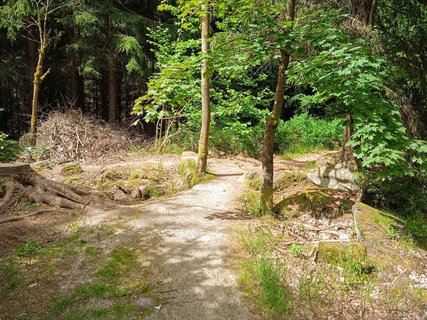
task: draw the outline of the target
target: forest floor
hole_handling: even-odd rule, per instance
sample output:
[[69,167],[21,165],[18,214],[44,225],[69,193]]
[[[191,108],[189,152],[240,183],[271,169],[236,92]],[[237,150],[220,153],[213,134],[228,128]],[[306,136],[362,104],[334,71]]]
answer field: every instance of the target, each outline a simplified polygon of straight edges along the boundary
[[[389,319],[383,314],[372,313],[372,309],[379,309],[370,292],[361,295],[373,278],[368,274],[360,274],[352,283],[335,281],[329,274],[343,275],[341,270],[349,271],[341,265],[331,268],[328,264],[313,260],[305,247],[295,245],[324,236],[317,231],[310,230],[308,224],[312,223],[314,228],[340,225],[340,233],[352,238],[351,215],[347,212],[336,219],[293,217],[291,221],[284,219],[260,219],[251,214],[245,199],[252,193],[254,179],[248,180],[246,173],[260,173],[260,161],[241,157],[209,160],[209,169],[214,175],[189,189],[183,190],[179,166],[181,160],[179,156],[156,156],[122,155],[118,162],[82,164],[82,171],[66,177],[60,175],[64,165],[52,167],[38,164],[33,165],[42,175],[55,180],[81,184],[107,191],[121,204],[111,207],[89,207],[71,212],[60,211],[0,225],[0,319],[256,319],[281,318],[292,313],[295,319],[368,319],[372,315],[379,319]],[[419,278],[417,283],[424,280],[426,252],[416,247],[407,245],[390,238],[383,246],[393,248],[379,253],[389,256],[386,263],[375,266],[390,280],[383,283],[394,300],[387,300],[390,319],[416,319],[425,306],[425,289],[411,288],[409,275]],[[274,254],[274,260],[285,262],[287,271],[279,276],[278,282],[287,279],[283,285],[294,302],[281,301],[290,307],[282,310],[282,316],[265,311],[266,305],[259,305],[263,300],[263,279],[256,270],[249,273],[255,257]],[[291,171],[299,173],[312,170],[326,161],[333,153],[310,153],[294,160],[276,159],[276,177]],[[157,184],[167,185],[166,192],[155,192],[150,200],[134,202],[114,185],[119,181],[126,188],[131,188],[133,180],[145,178],[150,174]],[[282,197],[308,188],[308,181],[297,181],[278,196]],[[34,210],[34,205],[22,202],[21,209]],[[396,269],[393,259],[401,261],[402,267]],[[293,238],[283,234],[283,230],[291,230]],[[252,250],[257,246],[264,246],[259,253]],[[321,291],[326,291],[323,298],[318,298]],[[411,310],[401,309],[404,303]],[[304,295],[292,293],[305,291]],[[307,305],[303,309],[296,305]],[[310,239],[307,234],[315,234]],[[333,299],[343,299],[339,303]]]
[[[60,211],[20,221],[0,225],[1,264],[0,285],[0,319],[79,319],[83,318],[122,319],[247,319],[252,317],[242,299],[236,280],[235,263],[235,226],[249,217],[238,211],[236,200],[244,188],[242,176],[251,164],[244,165],[244,160],[211,159],[208,167],[216,176],[189,189],[132,205],[123,204],[113,208],[88,207],[82,212],[67,213]],[[123,169],[129,173],[148,166],[172,181],[176,176],[176,168],[181,159],[176,156],[151,157],[144,159],[131,156],[116,163],[82,165],[83,172],[64,179],[60,173],[63,166],[40,170],[41,174],[52,179],[62,181],[66,179],[91,186],[105,181],[105,173],[116,174]],[[114,189],[113,196],[120,196],[120,192]],[[31,204],[27,204],[29,210],[33,209]]]

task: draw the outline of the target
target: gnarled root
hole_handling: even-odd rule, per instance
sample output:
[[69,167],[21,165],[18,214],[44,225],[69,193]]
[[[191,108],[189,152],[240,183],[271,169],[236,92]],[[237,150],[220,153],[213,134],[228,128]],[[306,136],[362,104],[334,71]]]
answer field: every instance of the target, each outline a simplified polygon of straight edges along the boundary
[[5,186],[6,187],[6,191],[4,196],[0,201],[0,213],[2,213],[3,209],[9,206],[12,200],[14,192],[15,192],[16,188],[17,188],[15,184],[11,182],[7,182]]
[[[29,200],[34,202],[67,209],[74,209],[86,206],[89,202],[93,204],[109,202],[106,196],[102,193],[76,186],[71,186],[67,185],[47,179],[36,172],[27,164],[6,165],[0,164],[0,177],[7,177],[5,196],[0,201],[0,212],[5,211],[11,204],[14,194],[17,189],[23,190]],[[7,221],[17,221],[12,219]]]

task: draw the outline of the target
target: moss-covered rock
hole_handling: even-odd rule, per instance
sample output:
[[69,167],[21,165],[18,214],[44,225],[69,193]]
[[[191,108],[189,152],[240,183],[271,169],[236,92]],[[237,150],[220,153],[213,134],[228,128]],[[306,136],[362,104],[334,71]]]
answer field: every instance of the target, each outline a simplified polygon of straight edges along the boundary
[[61,174],[64,176],[70,176],[79,174],[83,173],[83,170],[81,166],[77,164],[71,164],[73,165],[68,165],[63,167],[61,170]]
[[345,260],[352,259],[357,261],[361,261],[365,259],[367,255],[367,251],[365,245],[360,242],[340,243],[342,242],[320,242],[318,246],[318,259],[330,263],[334,263],[339,262]]
[[197,168],[196,163],[193,159],[185,159],[187,160],[182,160],[179,164],[177,170],[180,178],[185,187],[190,188],[192,187],[201,181],[201,177],[198,172]]
[[273,211],[277,214],[283,214],[291,212],[295,213],[304,212],[310,212],[314,217],[323,216],[331,218],[339,216],[346,212],[344,211],[350,208],[354,204],[351,200],[343,198],[338,198],[334,193],[334,191],[325,189],[306,189],[293,194],[285,198],[274,206]]
[[280,191],[297,184],[305,180],[306,179],[306,175],[304,173],[292,171],[285,171],[274,183],[274,191]]
[[354,224],[356,235],[361,239],[368,239],[370,240],[383,239],[388,237],[392,237],[398,232],[399,226],[401,223],[398,218],[374,208],[361,202],[359,202],[353,205],[352,209],[354,216],[355,226]]

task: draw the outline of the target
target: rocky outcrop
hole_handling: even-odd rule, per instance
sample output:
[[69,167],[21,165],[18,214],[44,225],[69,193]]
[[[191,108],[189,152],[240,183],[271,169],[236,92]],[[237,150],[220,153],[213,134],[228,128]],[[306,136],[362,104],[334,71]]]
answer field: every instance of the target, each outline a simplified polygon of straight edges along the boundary
[[356,182],[356,177],[355,173],[357,169],[356,163],[352,162],[346,163],[338,163],[334,165],[333,164],[322,167],[313,172],[308,173],[307,176],[313,183],[324,188],[347,191],[359,191],[359,188]]

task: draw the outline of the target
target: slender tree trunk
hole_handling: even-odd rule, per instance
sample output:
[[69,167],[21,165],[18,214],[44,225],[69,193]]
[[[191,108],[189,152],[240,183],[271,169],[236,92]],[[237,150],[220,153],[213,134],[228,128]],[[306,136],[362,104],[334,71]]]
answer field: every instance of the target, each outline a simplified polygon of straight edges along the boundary
[[[209,135],[211,118],[210,103],[210,78],[207,74],[209,70],[208,61],[205,57],[202,62],[201,79],[202,110],[202,125],[200,135],[198,153],[198,172],[202,174],[206,173],[207,165]],[[209,29],[210,15],[208,11],[208,5],[204,4],[202,6],[203,14],[201,20],[201,27],[202,53],[205,54],[209,53],[210,49],[209,40]]]
[[346,114],[346,125],[344,135],[342,142],[342,146],[341,159],[342,162],[348,162],[352,160],[353,160],[352,149],[351,147],[347,146],[346,147],[347,142],[351,140],[351,118],[350,114]]
[[43,66],[45,54],[46,47],[45,43],[42,42],[40,45],[38,60],[35,73],[34,72],[33,88],[32,111],[31,120],[30,137],[31,135],[30,142],[31,146],[35,146],[37,139],[37,133],[38,111],[38,103],[40,88],[40,86],[46,74],[43,74]]
[[[279,67],[275,96],[275,100],[272,111],[268,118],[267,117],[263,142],[262,159],[262,177],[261,196],[260,200],[261,204],[261,213],[266,214],[270,213],[273,207],[273,188],[274,166],[273,160],[274,152],[274,140],[276,131],[284,103],[284,94],[286,86],[286,75],[285,73],[288,68],[290,60],[290,54],[282,50],[281,51],[281,57]],[[288,0],[287,5],[287,21],[294,21],[295,11],[295,0]]]
[[109,98],[108,103],[108,122],[111,124],[115,124],[117,121],[117,96],[116,73],[115,62],[113,57],[110,57],[109,60],[108,83],[108,94]]

